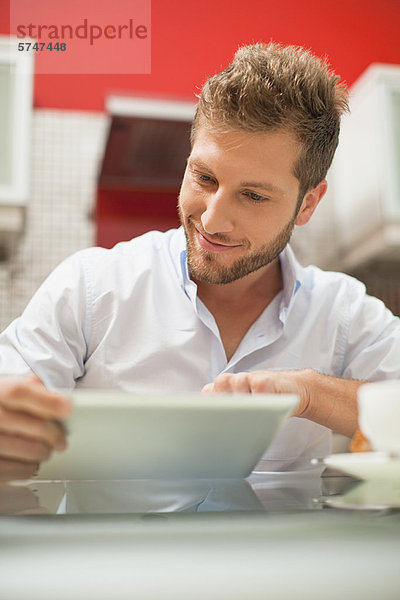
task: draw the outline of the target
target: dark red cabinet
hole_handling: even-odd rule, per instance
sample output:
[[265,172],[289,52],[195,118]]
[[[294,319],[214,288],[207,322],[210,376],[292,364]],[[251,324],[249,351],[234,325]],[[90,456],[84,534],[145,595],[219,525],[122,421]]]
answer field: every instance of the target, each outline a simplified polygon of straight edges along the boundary
[[164,231],[170,228],[180,226],[176,207],[181,182],[190,148],[190,123],[186,121],[177,121],[119,116],[112,116],[103,162],[98,180],[96,215],[96,244],[109,248],[119,241],[126,240],[153,229]]

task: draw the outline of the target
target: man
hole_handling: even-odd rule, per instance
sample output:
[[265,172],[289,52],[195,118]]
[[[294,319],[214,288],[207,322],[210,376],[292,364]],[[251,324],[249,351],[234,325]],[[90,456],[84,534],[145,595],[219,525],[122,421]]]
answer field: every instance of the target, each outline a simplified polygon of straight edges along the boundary
[[11,377],[2,380],[0,398],[0,467],[5,474],[18,468],[21,476],[28,476],[51,451],[64,448],[63,432],[56,422],[70,411],[68,400],[51,390],[81,388],[113,388],[138,392],[184,390],[215,392],[293,392],[299,394],[299,405],[264,457],[264,469],[295,469],[300,461],[328,454],[330,429],[352,436],[357,426],[356,393],[362,381],[400,377],[400,323],[379,300],[366,296],[364,285],[345,275],[299,267],[288,244],[294,225],[307,224],[327,188],[325,177],[337,146],[341,113],[347,109],[346,93],[323,62],[297,48],[258,44],[240,49],[226,70],[209,79],[202,90],[192,132],[192,146],[181,189],[178,207],[183,228],[165,233],[153,232],[108,250],[98,248],[81,251],[59,266],[38,291],[21,318],[12,323],[0,338],[0,371]]

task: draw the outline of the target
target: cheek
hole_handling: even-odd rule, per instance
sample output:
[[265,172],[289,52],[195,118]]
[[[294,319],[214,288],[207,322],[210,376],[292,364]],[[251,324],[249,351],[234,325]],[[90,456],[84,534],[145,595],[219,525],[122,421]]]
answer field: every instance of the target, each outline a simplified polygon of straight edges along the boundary
[[205,201],[204,194],[201,190],[199,191],[190,181],[190,179],[185,176],[182,182],[179,199],[179,203],[182,213],[186,216],[205,211]]
[[282,227],[281,219],[277,218],[276,214],[271,214],[271,211],[265,210],[252,211],[250,208],[248,211],[242,211],[236,222],[241,225],[240,226],[241,231],[251,240],[254,246],[261,247],[273,240],[280,231]]

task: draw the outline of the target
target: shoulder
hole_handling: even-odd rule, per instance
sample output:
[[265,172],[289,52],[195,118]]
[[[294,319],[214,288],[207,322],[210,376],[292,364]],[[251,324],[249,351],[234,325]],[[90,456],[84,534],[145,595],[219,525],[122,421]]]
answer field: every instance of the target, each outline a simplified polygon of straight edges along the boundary
[[308,266],[303,268],[303,288],[310,290],[332,292],[339,292],[347,295],[350,297],[364,297],[366,294],[366,287],[364,283],[351,276],[341,272],[323,270],[313,265]]
[[383,327],[390,326],[398,327],[400,322],[399,318],[393,315],[391,311],[386,307],[382,300],[368,294],[365,284],[354,277],[340,272],[323,270],[313,265],[298,269],[298,275],[301,279],[301,296],[307,300],[308,309],[312,309],[314,316],[318,314],[328,319],[334,319],[346,327],[370,326]]
[[340,272],[323,270],[313,265],[310,265],[305,267],[301,267],[297,272],[298,281],[300,282],[299,291],[299,296],[311,308],[312,306],[314,315],[321,314],[332,317],[333,315],[341,321],[350,319],[350,314],[356,306],[361,305],[368,300],[369,296],[367,294],[366,287],[362,282],[351,276]]
[[103,273],[107,272],[112,273],[116,271],[141,271],[151,266],[154,261],[158,260],[160,255],[168,255],[170,242],[172,238],[176,235],[177,230],[170,230],[166,232],[152,231],[131,240],[120,242],[110,249],[99,247],[93,247],[81,250],[74,254],[64,261],[66,267],[69,265],[78,265],[86,273],[99,270]]
[[156,280],[161,283],[167,279],[173,278],[179,264],[178,255],[174,246],[179,230],[172,230],[165,232],[153,231],[128,241],[119,243],[111,249],[96,247],[83,250],[75,254],[70,260],[78,264],[77,270],[81,272],[90,297],[94,300],[104,295],[122,298],[129,296],[143,286]]
[[368,294],[365,284],[352,276],[338,272],[322,270],[314,266],[304,268],[305,273],[304,284],[305,289],[312,290],[314,302],[324,305],[330,316],[336,315],[340,322],[344,323],[348,328],[357,331],[365,330],[378,332],[388,327],[398,329],[400,325],[400,320],[387,308],[382,300]]
[[171,241],[176,236],[177,230],[171,230],[164,233],[156,231],[150,232],[126,242],[122,242],[110,249],[99,247],[90,247],[76,252],[63,260],[46,278],[34,296],[48,296],[52,298],[73,296],[82,300],[87,300],[103,293],[107,290],[120,289],[126,285],[133,284],[144,272],[156,274],[163,271],[160,256],[169,264],[173,264],[173,254],[170,249]]

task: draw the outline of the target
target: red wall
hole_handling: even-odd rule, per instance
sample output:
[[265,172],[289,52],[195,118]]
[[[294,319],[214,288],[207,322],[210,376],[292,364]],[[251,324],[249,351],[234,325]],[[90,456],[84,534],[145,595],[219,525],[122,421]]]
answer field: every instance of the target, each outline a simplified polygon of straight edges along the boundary
[[[191,97],[207,76],[226,65],[239,44],[270,40],[306,46],[319,55],[326,55],[335,70],[350,84],[372,62],[400,63],[400,0],[287,0],[283,2],[271,0],[152,0],[152,71],[150,75],[114,75],[39,75],[35,81],[35,106],[74,109],[103,110],[105,96],[112,91],[128,91],[163,94]],[[0,33],[8,33],[8,0],[0,0]]]

